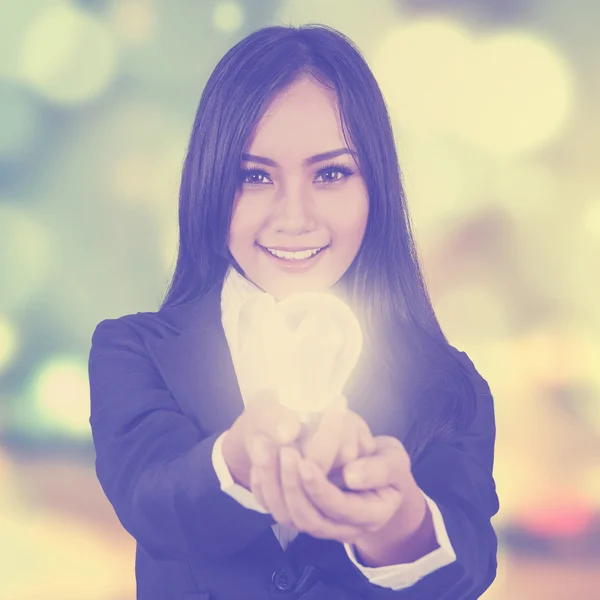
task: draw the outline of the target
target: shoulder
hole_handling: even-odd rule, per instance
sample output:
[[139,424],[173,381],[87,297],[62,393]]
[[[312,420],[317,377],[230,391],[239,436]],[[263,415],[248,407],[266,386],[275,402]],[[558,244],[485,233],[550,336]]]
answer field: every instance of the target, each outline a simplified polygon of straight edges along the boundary
[[157,311],[146,311],[128,314],[119,317],[104,319],[96,325],[92,335],[91,342],[92,352],[110,345],[127,343],[132,346],[145,347],[148,343],[179,335],[204,317],[206,312],[204,297],[184,304],[163,308]]
[[95,354],[112,349],[128,349],[134,351],[144,351],[146,346],[149,341],[177,335],[181,332],[174,320],[169,318],[169,314],[162,311],[155,312],[141,312],[128,314],[115,318],[104,319],[95,326],[91,339],[91,354]]
[[470,356],[464,351],[460,350],[455,347],[450,345],[450,348],[453,354],[465,370],[467,373],[475,389],[476,394],[478,397],[485,396],[491,397],[491,391],[488,382],[478,370]]

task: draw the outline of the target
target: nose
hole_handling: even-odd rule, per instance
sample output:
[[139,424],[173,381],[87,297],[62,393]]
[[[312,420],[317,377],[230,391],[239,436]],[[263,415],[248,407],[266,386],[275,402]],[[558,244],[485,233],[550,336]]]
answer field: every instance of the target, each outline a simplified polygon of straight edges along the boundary
[[278,231],[295,235],[311,231],[316,228],[316,221],[310,197],[310,195],[298,190],[285,193],[277,200],[272,217],[272,227]]

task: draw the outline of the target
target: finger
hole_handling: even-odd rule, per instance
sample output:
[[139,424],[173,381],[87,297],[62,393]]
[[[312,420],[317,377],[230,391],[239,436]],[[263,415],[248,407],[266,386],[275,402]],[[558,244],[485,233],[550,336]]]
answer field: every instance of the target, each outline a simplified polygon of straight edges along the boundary
[[358,493],[345,493],[329,482],[322,472],[307,461],[302,461],[302,485],[307,496],[321,513],[330,520],[370,531],[376,530],[383,526],[398,509],[403,495],[393,488],[388,487],[377,490]]
[[410,473],[406,452],[399,442],[395,445],[380,446],[376,454],[358,459],[346,465],[343,470],[344,480],[349,489],[356,490],[376,489],[390,486],[402,491]]
[[268,507],[261,490],[260,481],[258,470],[256,467],[252,467],[250,474],[250,489],[257,501],[262,507],[265,510],[270,511],[269,507]]
[[342,445],[333,466],[333,471],[355,460],[360,457],[369,455],[373,453],[376,447],[375,441],[368,425],[357,413],[348,410],[346,421],[346,432],[342,441]]
[[[337,523],[325,518],[308,498],[302,484],[299,469],[301,457],[298,451],[291,447],[281,448],[282,470],[282,485],[285,499],[295,530],[306,532],[315,537],[326,539],[350,541],[356,538],[361,532],[360,528],[343,523]],[[315,469],[324,477],[319,467],[315,465]]]
[[360,451],[360,455],[370,455],[375,452],[377,447],[375,439],[367,423],[362,419],[360,419],[358,425],[358,432]]
[[278,447],[265,437],[257,436],[254,444],[255,452],[258,458],[263,458],[268,455],[268,460],[253,462],[251,473],[252,481],[254,487],[257,491],[261,502],[265,509],[269,511],[275,520],[281,523],[290,523],[290,518],[285,503],[281,487]]
[[280,404],[277,398],[277,392],[273,390],[262,390],[246,408],[248,419],[247,428],[252,432],[262,433],[270,439],[281,444],[291,443],[299,436],[301,429],[301,423],[296,412]]
[[338,455],[334,464],[334,467],[342,466],[355,460],[360,456],[360,447],[358,431],[352,428],[349,428],[341,445]]
[[273,442],[263,434],[259,433],[250,436],[247,441],[248,449],[247,447],[248,456],[252,466],[264,468],[272,468],[274,465],[276,451]]
[[324,473],[328,473],[332,466],[338,453],[342,437],[344,433],[346,416],[348,411],[345,408],[345,397],[340,397],[325,411],[321,419],[315,432],[302,445],[302,453],[303,457],[308,459],[320,466]]

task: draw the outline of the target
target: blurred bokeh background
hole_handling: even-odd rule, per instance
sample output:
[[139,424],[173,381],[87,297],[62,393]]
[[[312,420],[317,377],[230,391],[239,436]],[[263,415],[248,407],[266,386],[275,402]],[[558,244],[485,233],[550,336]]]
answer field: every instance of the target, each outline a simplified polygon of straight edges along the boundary
[[271,24],[322,22],[341,30],[358,44],[376,75],[390,109],[416,233],[434,305],[451,343],[468,353],[494,392],[498,433],[495,473],[502,509],[494,521],[500,538],[499,573],[485,600],[600,599],[600,313],[596,294],[600,292],[600,36],[600,3],[581,0],[246,0],[0,0],[0,599],[9,600],[129,600],[135,597],[134,542],[121,526],[96,481],[90,428],[87,365],[91,335],[100,320],[157,309],[175,263],[178,183],[188,136],[202,89],[214,65],[230,47],[254,29]]

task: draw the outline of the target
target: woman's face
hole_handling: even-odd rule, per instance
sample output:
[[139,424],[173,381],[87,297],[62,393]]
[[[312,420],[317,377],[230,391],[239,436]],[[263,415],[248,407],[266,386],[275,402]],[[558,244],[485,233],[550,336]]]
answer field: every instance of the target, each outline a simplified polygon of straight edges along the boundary
[[[275,99],[259,123],[247,145],[235,198],[228,240],[229,250],[248,278],[261,288],[278,299],[300,292],[325,291],[336,283],[352,263],[362,242],[367,222],[369,205],[367,190],[356,161],[345,144],[337,111],[336,95],[304,76]],[[275,258],[265,248],[292,250],[325,248],[314,257],[302,260]],[[334,151],[336,156],[318,157]]]

